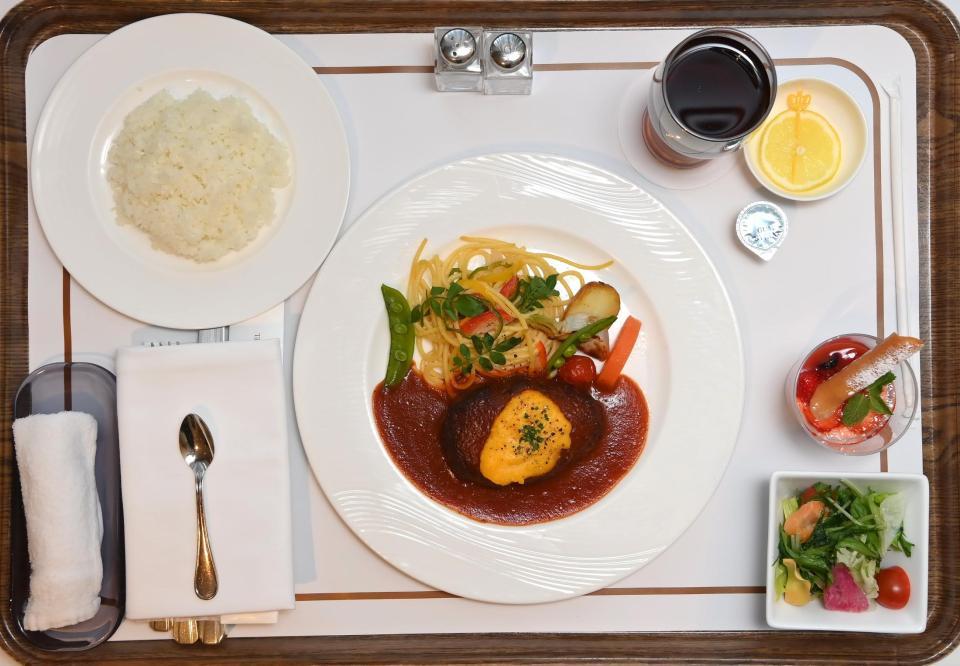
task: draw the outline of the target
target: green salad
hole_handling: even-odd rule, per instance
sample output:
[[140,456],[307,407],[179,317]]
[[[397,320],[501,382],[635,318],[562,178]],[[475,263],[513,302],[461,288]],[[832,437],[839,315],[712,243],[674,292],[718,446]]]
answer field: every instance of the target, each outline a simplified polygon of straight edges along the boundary
[[779,530],[779,555],[775,565],[775,595],[794,605],[804,605],[817,596],[827,609],[857,612],[869,609],[871,600],[889,608],[902,608],[909,599],[909,578],[901,567],[881,569],[882,558],[891,550],[910,556],[914,545],[904,535],[904,498],[898,493],[883,493],[870,489],[862,490],[848,480],[841,480],[837,486],[818,482],[781,502],[782,521]]

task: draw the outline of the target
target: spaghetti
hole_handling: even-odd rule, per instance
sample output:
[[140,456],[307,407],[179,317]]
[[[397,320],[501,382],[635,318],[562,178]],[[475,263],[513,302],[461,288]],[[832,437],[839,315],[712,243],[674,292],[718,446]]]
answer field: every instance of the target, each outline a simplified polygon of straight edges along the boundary
[[[425,380],[434,387],[443,387],[451,395],[472,385],[479,376],[504,376],[524,371],[534,374],[545,371],[547,359],[556,351],[564,337],[562,323],[565,308],[585,283],[581,270],[599,270],[612,265],[612,260],[596,265],[582,264],[554,254],[534,252],[509,242],[488,238],[463,236],[463,243],[447,256],[424,257],[426,238],[420,245],[413,259],[407,285],[407,299],[411,305],[420,370]],[[554,269],[554,264],[563,265],[563,270]]]

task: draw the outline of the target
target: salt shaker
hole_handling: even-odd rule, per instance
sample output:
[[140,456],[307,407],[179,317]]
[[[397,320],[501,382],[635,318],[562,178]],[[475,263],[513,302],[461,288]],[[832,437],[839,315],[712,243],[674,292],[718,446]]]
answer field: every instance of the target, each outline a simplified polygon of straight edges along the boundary
[[533,61],[533,47],[532,32],[525,30],[485,30],[483,34],[482,48],[483,70],[483,94],[530,94],[532,89]]
[[483,71],[480,50],[483,33],[482,28],[478,27],[463,28],[459,27],[440,27],[435,29],[435,76],[437,89],[442,92],[480,92],[483,88]]

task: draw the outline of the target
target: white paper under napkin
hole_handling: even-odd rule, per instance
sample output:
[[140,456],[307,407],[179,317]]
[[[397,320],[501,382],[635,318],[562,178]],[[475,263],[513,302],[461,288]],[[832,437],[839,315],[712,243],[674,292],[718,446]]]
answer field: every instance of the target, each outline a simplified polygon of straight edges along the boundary
[[[126,552],[126,616],[131,619],[201,616],[289,609],[294,606],[288,449],[280,348],[277,340],[122,349],[117,354],[118,410]],[[192,412],[201,416],[210,428],[214,443],[214,458],[203,479],[207,527],[219,581],[218,594],[207,602],[196,597],[193,584],[196,552],[195,478],[179,452],[178,433],[183,417]]]
[[93,617],[99,609],[102,578],[101,542],[103,531],[102,518],[94,471],[96,450],[97,422],[91,415],[80,412],[63,412],[56,414],[38,414],[18,419],[12,424],[27,527],[28,547],[31,567],[30,596],[25,608],[24,629],[42,630],[70,625]]

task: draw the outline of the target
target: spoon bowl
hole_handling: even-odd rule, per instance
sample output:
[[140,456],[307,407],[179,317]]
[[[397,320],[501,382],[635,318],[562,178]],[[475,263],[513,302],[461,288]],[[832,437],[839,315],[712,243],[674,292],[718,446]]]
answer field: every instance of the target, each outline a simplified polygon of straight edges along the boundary
[[192,469],[197,465],[203,465],[204,469],[211,464],[214,456],[214,449],[213,438],[205,421],[198,415],[191,413],[184,418],[181,424],[179,434],[179,443],[180,451],[186,463]]

